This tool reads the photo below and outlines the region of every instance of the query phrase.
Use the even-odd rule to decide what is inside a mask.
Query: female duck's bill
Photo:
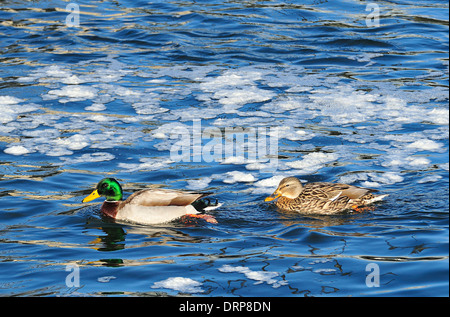
[[[267,202],[273,201],[274,200],[278,198],[283,194],[279,193],[281,192],[275,191],[273,194],[267,197],[266,197],[264,201]]]

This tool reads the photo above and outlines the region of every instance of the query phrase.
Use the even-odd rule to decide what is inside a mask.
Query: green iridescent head
[[[97,185],[96,189],[88,196],[84,198],[82,202],[88,202],[93,200],[102,196],[106,197],[106,201],[119,201],[122,199],[123,193],[122,189],[120,185],[116,179],[112,178],[103,178]]]

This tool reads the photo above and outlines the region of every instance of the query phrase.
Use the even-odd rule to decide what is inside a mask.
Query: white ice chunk
[[[368,176],[367,173],[362,172],[360,173],[349,173],[351,174],[344,175],[339,178],[339,182],[346,184],[351,184],[357,181],[366,181],[368,180]]]
[[[67,84],[76,85],[78,85],[85,82],[77,76],[75,75],[71,75],[73,76],[67,77],[62,79],[62,83]]]
[[[85,110],[90,111],[101,111],[106,110],[106,106],[103,104],[98,103],[94,103],[90,106],[88,106],[84,108]]]
[[[188,180],[187,183],[188,183],[187,188],[193,190],[201,190],[207,187],[212,180],[212,177],[204,177],[204,178]]]
[[[220,104],[227,105],[242,105],[246,104],[251,103],[261,102],[269,100],[275,96],[275,95],[272,91],[260,89],[253,86],[240,89],[242,88],[237,88],[230,90],[219,90],[213,95],[213,99],[217,99]]]
[[[70,99],[59,99],[60,102],[64,103],[70,101],[78,101],[95,98],[97,95],[98,90],[92,87],[88,86],[72,85],[68,85],[60,89],[50,90],[46,95],[42,96],[49,99],[56,99],[66,97]]]
[[[17,145],[9,147],[4,150],[5,153],[13,155],[22,155],[30,153],[30,150],[29,150],[23,146],[19,145]]]
[[[418,180],[418,183],[422,183],[435,182],[443,178],[441,177],[443,176],[437,175],[431,175],[427,176]]]
[[[394,153],[387,156],[385,161],[380,164],[385,167],[408,168],[425,168],[431,163],[430,159],[423,157],[407,156],[409,153],[405,153],[395,154]]]
[[[253,283],[256,285],[266,283],[274,288],[277,288],[283,285],[287,285],[288,283],[287,281],[276,279],[275,278],[279,276],[279,273],[270,271],[254,271],[247,267],[241,266],[236,266],[224,265],[219,268],[219,272],[226,273],[242,273],[248,278],[257,282]]]
[[[36,104],[19,104],[25,100],[10,96],[0,96],[0,123],[5,124],[15,120],[18,114],[21,113],[31,112],[37,110],[38,108]]]
[[[416,158],[410,158],[408,164],[412,167],[424,167],[428,166],[431,162],[432,161],[428,159],[423,157],[420,157]]]
[[[269,178],[264,179],[257,182],[254,185],[258,187],[265,187],[269,188],[274,189],[278,186],[281,180],[288,176],[281,174],[283,175],[276,175]]]
[[[130,172],[146,170],[149,171],[162,169],[166,168],[171,164],[175,162],[169,159],[161,159],[145,158],[141,158],[139,163],[123,163],[123,162],[118,164],[118,167],[127,171]]]
[[[420,139],[406,146],[409,148],[412,148],[417,149],[423,151],[434,151],[439,149],[443,146],[442,144],[432,140],[426,139]]]
[[[302,160],[287,162],[286,165],[292,168],[298,169],[305,173],[311,173],[316,171],[320,169],[326,165],[324,164],[330,163],[338,159],[339,156],[335,153],[312,152],[304,156]]]
[[[377,182],[369,181],[365,181],[361,183],[362,186],[368,188],[375,188],[380,187],[383,185]]]
[[[68,77],[70,74],[70,72],[61,68],[60,66],[56,65],[52,65],[44,68],[42,73],[49,77]]]
[[[217,77],[211,78],[206,77],[199,87],[206,95],[197,96],[200,101],[206,101],[211,99],[218,100],[219,103],[223,105],[237,105],[241,106],[250,103],[266,101],[272,99],[276,94],[272,91],[259,88],[256,86],[258,81],[262,79],[262,72],[253,70],[244,69],[240,70],[229,70]]]
[[[222,175],[225,177],[223,180],[224,183],[231,184],[239,182],[253,182],[257,179],[250,173],[245,173],[238,171],[231,171],[233,172],[228,172]]]
[[[55,140],[54,142],[56,145],[61,147],[65,147],[70,150],[79,150],[89,145],[89,141],[88,137],[85,136],[80,134],[76,134],[66,138],[60,138]]]
[[[100,277],[96,280],[99,282],[103,283],[107,283],[114,279],[116,279],[116,277],[114,276],[102,276],[104,277]]]
[[[434,123],[435,124],[444,125],[448,125],[449,123],[449,109],[446,109],[436,108],[431,111],[427,113],[427,119]]]
[[[11,96],[0,96],[0,106],[5,105],[10,105],[17,104],[24,101],[25,100],[21,99]]]
[[[206,78],[205,77],[206,81],[199,85],[202,90],[212,92],[225,87],[240,87],[245,86],[254,85],[255,81],[261,79],[261,73],[253,71],[254,72],[241,72],[232,70],[228,70],[223,75],[210,79]]]
[[[335,269],[327,268],[323,268],[321,269],[317,269],[313,270],[313,273],[326,274],[331,274],[336,272],[337,270]]]
[[[60,158],[64,163],[61,164],[70,164],[85,163],[100,162],[113,160],[115,157],[114,155],[106,152],[95,152],[97,153],[88,154],[84,154],[78,157],[62,157]]]
[[[243,156],[238,156],[232,155],[234,156],[229,156],[224,158],[224,160],[222,160],[221,164],[234,164],[238,165],[243,164],[250,163],[248,159],[247,159]]]
[[[383,173],[370,173],[368,174],[373,182],[383,183],[384,184],[390,185],[401,182],[405,179],[399,174],[401,173],[391,172],[385,172]]]
[[[194,280],[190,278],[180,277],[171,277],[163,281],[155,282],[150,288],[157,289],[161,288],[165,289],[169,289],[177,291],[183,293],[200,293],[205,291],[201,287],[202,283]]]
[[[269,132],[269,135],[275,135],[275,133],[279,140],[284,138],[293,141],[297,141],[301,140],[303,141],[311,139],[316,135],[312,132],[299,129],[296,129],[290,126],[280,126],[282,127],[277,127],[277,129]]]
[[[177,137],[181,135],[189,134],[192,129],[192,128],[187,125],[178,122],[174,122],[172,123],[162,124],[162,125],[152,131],[151,134],[154,138],[163,139],[171,139]]]

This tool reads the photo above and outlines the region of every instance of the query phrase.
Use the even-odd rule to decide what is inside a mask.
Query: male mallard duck
[[[389,195],[374,195],[375,190],[345,184],[321,182],[315,183],[307,183],[304,187],[296,177],[288,177],[281,180],[280,184],[273,194],[265,199],[266,202],[274,200],[278,198],[275,205],[282,210],[293,211],[308,214],[333,214],[347,210],[352,209],[356,211],[360,211],[359,207],[367,205],[380,200]]]
[[[138,191],[134,193],[124,201],[122,200],[123,192],[121,187],[117,180],[113,178],[105,178],[98,183],[96,189],[88,196],[83,199],[82,202],[88,202],[102,196],[107,197],[101,208],[102,214],[117,220],[129,221],[142,224],[155,224],[168,222],[186,215],[205,219],[206,221],[216,223],[215,219],[211,216],[200,214],[196,208],[203,209],[209,204],[204,203],[199,199],[211,193],[199,193],[165,189],[146,189]]]

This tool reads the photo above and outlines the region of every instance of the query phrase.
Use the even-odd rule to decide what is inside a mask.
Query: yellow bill
[[[89,196],[85,197],[82,201],[83,203],[92,201],[93,200],[97,198],[101,197],[98,192],[97,189],[93,191]]]
[[[272,201],[276,199],[281,196],[281,193],[274,192],[274,193],[266,198],[265,199],[264,201],[267,202]]]

